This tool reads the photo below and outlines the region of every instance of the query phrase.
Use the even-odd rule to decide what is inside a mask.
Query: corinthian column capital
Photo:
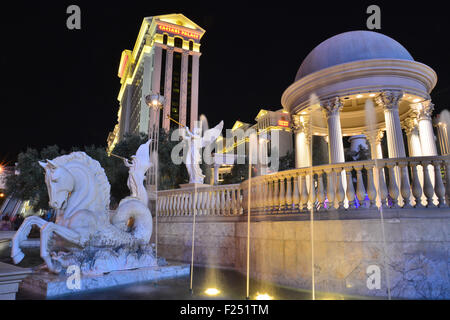
[[[320,102],[321,105],[327,117],[333,116],[339,114],[340,110],[343,108],[343,104],[340,98],[336,96],[336,97],[326,100]]]
[[[394,90],[390,91],[382,91],[379,96],[375,97],[375,102],[386,110],[394,109],[398,108],[398,104],[404,94],[403,91],[399,90]]]
[[[306,138],[308,142],[311,135],[310,132],[310,121],[309,116],[299,115],[294,115],[292,116],[293,120],[293,128],[294,132],[298,133],[300,132],[304,133]]]
[[[431,120],[431,117],[434,110],[434,104],[430,101],[432,100],[427,100],[427,101],[420,103],[417,104],[413,106],[418,121],[423,120]]]
[[[404,120],[402,124],[404,129],[405,129],[406,134],[409,134],[418,130],[417,124],[418,125],[416,117],[412,116],[410,116]]]

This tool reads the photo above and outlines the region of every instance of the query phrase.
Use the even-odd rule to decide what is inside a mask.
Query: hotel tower
[[[114,147],[123,137],[127,133],[135,134],[144,133],[148,134],[156,120],[166,130],[178,124],[166,118],[169,116],[180,123],[192,127],[198,116],[198,97],[199,75],[200,39],[206,31],[181,14],[170,14],[144,18],[133,50],[123,50],[118,70],[121,86],[118,97],[120,104],[118,114],[118,123],[108,137],[108,152],[112,151]],[[152,93],[159,93],[165,97],[165,102],[161,115],[157,112],[150,112],[144,97]]]

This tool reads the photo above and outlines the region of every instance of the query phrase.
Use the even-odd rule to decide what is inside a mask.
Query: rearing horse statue
[[[120,203],[115,213],[110,214],[109,208],[110,198],[110,185],[103,169],[98,162],[83,152],[74,152],[68,155],[64,155],[40,164],[45,170],[45,181],[48,189],[50,206],[57,211],[55,224],[34,216],[26,218],[12,240],[12,247],[11,256],[16,264],[22,260],[24,255],[20,248],[20,243],[26,239],[33,225],[37,225],[40,229],[40,255],[47,265],[49,270],[56,273],[62,270],[61,264],[55,262],[55,253],[50,254],[49,242],[54,233],[79,248],[89,247],[99,249],[117,248],[126,247],[130,248],[148,245],[152,232],[152,216],[147,204],[136,195],[124,198]],[[130,231],[129,220],[135,223]],[[148,151],[148,142],[142,146]],[[148,169],[150,163],[146,166],[140,166]],[[69,252],[74,249],[66,247]],[[143,184],[142,180],[136,182]]]

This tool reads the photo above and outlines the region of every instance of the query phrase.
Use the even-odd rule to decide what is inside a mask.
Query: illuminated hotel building
[[[160,126],[167,130],[171,127],[178,125],[167,118],[169,116],[184,125],[193,126],[194,121],[198,120],[198,97],[199,75],[200,39],[206,31],[180,13],[144,18],[133,50],[123,50],[118,70],[121,86],[118,96],[120,104],[118,115],[118,123],[108,137],[108,152],[112,151],[117,143],[127,133],[135,134],[144,133],[149,133],[149,129],[158,121]],[[150,112],[144,98],[151,93],[159,93],[165,97],[165,102],[162,112]]]
[[[293,138],[291,120],[291,115],[282,109],[275,111],[261,109],[255,119],[256,123],[252,125],[244,122],[236,121],[231,130],[232,138],[229,137],[221,142],[222,136],[218,140],[219,146],[222,142],[222,148],[216,152],[219,154],[238,155],[240,146],[244,144],[245,155],[248,156],[249,150],[249,139],[248,134],[240,135],[235,133],[240,129],[247,133],[254,130],[257,134],[258,144],[258,151],[259,157],[264,156],[268,156],[273,149],[271,144],[275,143],[274,147],[278,152],[280,158],[293,151]],[[214,180],[215,185],[223,180],[223,175],[231,172],[232,165],[228,164],[215,165]],[[267,166],[262,166],[258,163],[257,168],[257,175],[269,173]],[[278,133],[274,138],[273,131]],[[276,136],[277,141],[273,140]]]

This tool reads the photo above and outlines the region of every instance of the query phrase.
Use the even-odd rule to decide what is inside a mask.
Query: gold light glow
[[[219,294],[221,292],[216,288],[208,288],[205,290],[205,294],[209,295],[210,296],[215,296]]]
[[[416,98],[412,101],[415,103],[419,102],[421,100],[418,98]]]
[[[375,95],[376,94],[373,93],[369,94],[369,97],[374,97]]]
[[[364,96],[361,94],[359,94],[355,97],[358,98],[362,98]]]
[[[273,297],[266,293],[257,293],[256,297],[254,298],[257,300],[273,300]]]

